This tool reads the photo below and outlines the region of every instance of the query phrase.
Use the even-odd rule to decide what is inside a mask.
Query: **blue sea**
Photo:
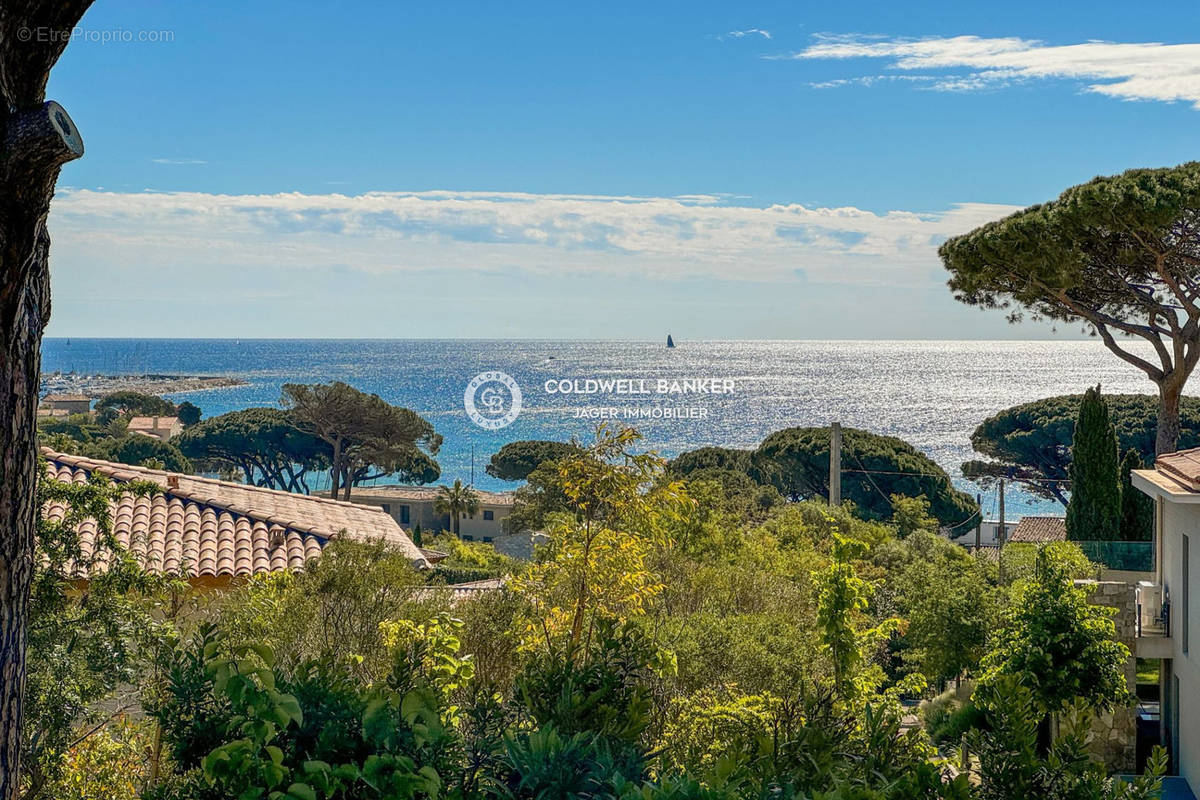
[[[983,418],[1008,406],[1051,395],[1078,392],[1098,383],[1108,392],[1153,392],[1154,385],[1095,341],[678,341],[672,350],[660,342],[596,341],[109,339],[46,339],[43,349],[43,372],[70,371],[85,374],[137,374],[230,375],[246,380],[247,385],[171,396],[195,402],[209,416],[253,406],[278,404],[282,383],[340,380],[422,413],[446,439],[438,457],[445,479],[472,479],[482,489],[502,490],[513,486],[487,476],[483,469],[492,453],[511,440],[589,438],[597,419],[580,415],[581,410],[671,408],[688,417],[616,419],[615,424],[632,424],[644,434],[646,445],[667,456],[705,445],[753,448],[771,431],[798,425],[825,425],[832,421],[904,438],[958,477],[961,463],[972,457],[969,435]],[[520,385],[524,403],[519,417],[510,426],[491,432],[472,424],[464,409],[464,389],[474,376],[489,369],[505,372]],[[545,385],[590,380],[627,379],[648,392],[640,395],[548,393]],[[657,394],[658,381],[732,380],[732,391],[721,394]],[[1060,507],[1010,489],[1005,501],[1009,518],[1032,513],[1061,513]],[[982,493],[985,517],[995,515],[995,490]],[[957,477],[960,487],[975,493],[980,489]]]

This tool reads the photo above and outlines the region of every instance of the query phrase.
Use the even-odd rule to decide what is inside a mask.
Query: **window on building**
[[[410,521],[410,506],[406,505],[400,505],[400,520],[401,524],[408,524]]]
[[[1181,560],[1182,572],[1181,600],[1180,607],[1180,633],[1182,654],[1187,655],[1189,651],[1190,581],[1190,544],[1188,535],[1183,535]]]
[[[494,519],[494,512],[491,510],[483,510],[483,520],[490,521]]]
[[[471,535],[464,535],[463,534],[462,539],[466,541],[474,541],[474,537]]]
[[[486,536],[481,539],[485,543],[492,543],[493,541],[493,537]]]

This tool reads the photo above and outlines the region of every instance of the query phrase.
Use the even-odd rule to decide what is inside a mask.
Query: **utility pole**
[[[1005,481],[1002,477],[999,481],[999,499],[998,503],[999,513],[999,536],[1000,546],[1004,547],[1007,541],[1007,534],[1005,518]]]
[[[982,510],[982,495],[977,493],[977,506],[979,509],[976,528],[975,531],[975,548],[977,554],[981,547],[981,533],[983,517]]]
[[[841,507],[841,459],[842,437],[840,422],[832,422],[831,427],[830,456],[830,468],[829,483],[830,487],[829,502],[831,507]]]

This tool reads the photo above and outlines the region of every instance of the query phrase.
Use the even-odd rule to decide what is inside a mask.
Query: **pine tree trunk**
[[[1157,425],[1156,446],[1156,455],[1160,455],[1175,452],[1177,448],[1180,435],[1180,403],[1183,387],[1182,382],[1174,381],[1165,381],[1159,386],[1160,396]]]
[[[28,250],[25,257],[34,261],[33,273],[17,301],[16,316],[4,320],[4,350],[0,360],[0,481],[0,799],[11,800],[17,797],[20,771],[20,738],[25,680],[26,628],[33,563],[33,536],[36,468],[35,425],[40,366],[40,347],[42,332],[49,309],[49,287],[46,266],[46,238],[43,224],[39,243]],[[0,221],[0,235],[9,246],[20,233],[11,229],[6,218]],[[14,250],[7,245],[4,249],[5,269]]]
[[[45,181],[22,192],[8,184],[0,197],[0,256],[4,282],[0,286],[0,328],[3,332],[3,351],[0,355],[0,565],[0,800],[11,800],[17,796],[20,767],[20,743],[25,675],[26,629],[34,553],[33,534],[36,487],[36,412],[40,375],[40,349],[43,331],[50,314],[50,293],[48,266],[49,238],[45,223],[54,181]]]
[[[330,497],[335,500],[339,498],[339,481],[341,473],[341,439],[339,438],[333,442],[333,450],[330,473],[331,479]]]
[[[23,722],[28,608],[34,558],[34,518],[37,474],[36,421],[42,334],[50,315],[49,240],[46,223],[51,198],[62,165],[84,153],[82,139],[63,107],[43,100],[49,74],[91,0],[5,0],[0,6],[0,335],[0,511],[0,800],[18,800],[21,776],[21,727]]]

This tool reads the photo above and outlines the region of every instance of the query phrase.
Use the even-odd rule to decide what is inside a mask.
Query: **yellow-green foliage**
[[[420,573],[413,568],[406,555],[381,542],[367,544],[344,540],[331,543],[316,562],[300,575],[278,574],[257,577],[222,599],[216,610],[231,644],[264,644],[272,647],[281,663],[293,665],[317,658],[357,664],[365,677],[382,675],[389,666],[388,655],[380,637],[380,623],[395,619],[427,619],[448,607],[447,593],[426,587]]]
[[[661,767],[664,772],[690,770],[696,775],[715,771],[720,760],[753,749],[757,738],[769,734],[773,717],[778,711],[782,700],[768,693],[749,695],[709,688],[673,700],[668,710],[666,723],[662,728],[654,749],[660,752]]]
[[[150,723],[134,723],[124,720],[118,720],[81,740],[67,752],[61,775],[43,795],[58,800],[137,800],[150,777],[150,755],[152,751],[153,727]]]
[[[452,534],[444,534],[437,536],[425,537],[423,547],[448,554],[447,559],[438,563],[442,566],[459,568],[487,570],[499,574],[512,574],[522,568],[522,563],[499,552],[489,543],[465,541]]]

